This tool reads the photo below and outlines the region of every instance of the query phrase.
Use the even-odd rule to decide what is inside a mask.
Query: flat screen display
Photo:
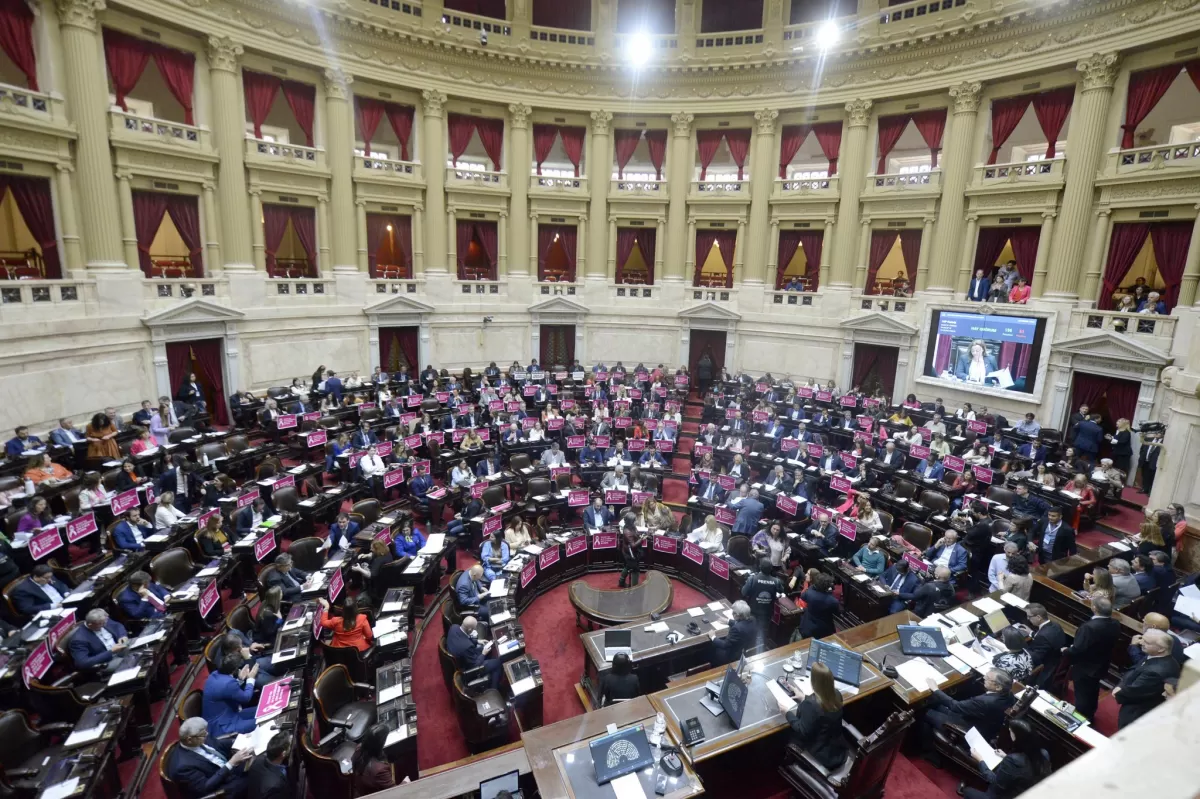
[[[1026,394],[1034,392],[1046,324],[1045,318],[989,314],[980,314],[933,310],[923,375],[965,389],[989,388]]]

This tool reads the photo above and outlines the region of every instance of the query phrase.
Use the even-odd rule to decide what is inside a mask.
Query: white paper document
[[[101,725],[87,729],[73,731],[63,744],[68,748],[83,745],[99,739],[107,727],[106,723]]]
[[[496,599],[503,598],[507,593],[507,581],[503,578],[499,578],[494,580],[490,583],[489,592],[490,597]]]
[[[405,621],[404,617],[400,616],[390,616],[379,620],[372,628],[373,636],[378,638],[400,629]]]
[[[1200,599],[1200,587],[1194,584],[1191,584],[1180,588],[1179,593],[1183,596],[1196,599]]]
[[[961,674],[967,674],[971,671],[971,667],[956,657],[952,655],[944,658],[945,662]]]
[[[507,621],[512,617],[512,613],[506,610],[491,616],[490,621],[493,626]]]
[[[612,780],[610,784],[613,789],[616,799],[646,799],[646,795],[638,776],[637,771]]]
[[[773,697],[779,702],[787,703],[794,708],[797,704],[796,700],[787,694],[778,684],[774,679],[766,680],[766,684]]]
[[[1000,600],[1007,604],[1020,609],[1024,609],[1028,603],[1028,601],[1010,593],[1003,593]]]
[[[960,660],[973,669],[981,668],[990,665],[991,660],[983,654],[972,648],[959,643],[948,644],[947,648],[951,655]]]
[[[971,727],[968,731],[965,737],[966,742],[971,750],[983,757],[983,762],[987,765],[989,769],[995,769],[1003,759],[986,741],[975,727]]]
[[[722,622],[718,621],[714,621],[710,623],[715,631],[722,631],[728,629],[728,625]]]
[[[75,792],[79,783],[79,778],[74,777],[45,789],[39,795],[39,799],[64,799]]]
[[[936,680],[939,686],[949,681],[949,677],[943,674],[923,660],[919,659],[912,659],[904,662],[896,666],[897,672],[902,679],[919,692],[929,690],[928,683],[930,679]]]
[[[694,617],[704,616],[705,609],[701,607],[697,607],[695,608],[690,608],[687,612],[689,616]]]
[[[384,603],[381,609],[381,613],[396,613],[403,612],[404,608],[404,601],[390,601]]]
[[[140,666],[134,666],[129,668],[123,669],[116,672],[111,676],[108,682],[109,687],[115,685],[135,679],[140,671]]]
[[[949,611],[944,614],[947,618],[959,624],[969,624],[978,621],[979,617],[970,611],[963,607],[958,607]]]
[[[419,552],[429,554],[440,552],[445,546],[445,534],[441,533],[431,534],[427,539],[425,546]]]
[[[158,631],[149,635],[142,636],[134,640],[130,648],[135,648],[158,641],[164,638],[166,634],[167,630],[158,630]]]
[[[852,576],[852,579],[858,582],[867,582],[870,578],[870,576],[866,574],[857,574]]]
[[[385,748],[389,747],[406,739],[408,735],[408,731],[407,724],[403,724],[397,729],[390,732],[385,740]]]
[[[1187,596],[1180,595],[1176,599],[1174,606],[1174,610],[1186,616],[1193,618],[1200,616],[1200,600]]]
[[[983,597],[974,601],[973,606],[984,614],[988,614],[999,610],[1003,610],[1003,605],[990,597]]]
[[[401,683],[383,690],[377,694],[377,705],[381,705],[404,695],[404,685]]]
[[[718,601],[708,603],[706,607],[710,610],[721,610],[723,607],[722,602]]]
[[[522,694],[535,688],[536,686],[536,681],[534,677],[530,676],[518,681],[511,686],[512,692],[514,696]]]

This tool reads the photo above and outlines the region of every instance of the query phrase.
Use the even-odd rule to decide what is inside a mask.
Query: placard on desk
[[[994,473],[991,468],[980,466],[974,467],[974,472],[978,482],[990,485],[993,481],[994,477]]]
[[[198,610],[201,618],[207,617],[208,613],[219,603],[220,595],[216,580],[211,580],[206,587],[202,590],[198,600]]]
[[[503,526],[503,519],[500,514],[496,514],[484,519],[482,526],[482,531],[484,536],[489,536],[501,530]]]
[[[331,603],[335,602],[342,591],[344,587],[344,579],[341,568],[337,568],[334,572],[330,579],[328,589],[329,600]]]
[[[75,543],[85,537],[94,533],[99,529],[93,512],[89,512],[72,520],[66,526],[67,541],[71,543]]]
[[[602,532],[592,535],[592,550],[603,549],[616,549],[618,542],[618,537],[617,533],[609,532]]]
[[[277,543],[274,531],[268,531],[266,534],[261,536],[254,544],[254,553],[257,562],[262,562],[269,554],[275,550]]]
[[[538,569],[543,570],[558,562],[560,558],[560,549],[556,546],[551,546],[539,553],[538,560]]]
[[[572,557],[586,552],[588,547],[587,534],[581,534],[569,539],[568,539],[565,546],[566,550],[566,557]]]
[[[298,421],[298,417],[293,414],[284,414],[276,418],[276,426],[278,430],[282,430],[291,429],[297,427]]]
[[[317,446],[322,446],[326,444],[328,440],[328,433],[324,430],[309,431],[306,435],[306,447],[313,448]]]
[[[124,513],[130,509],[139,505],[138,493],[136,489],[131,489],[117,494],[110,502],[110,508],[114,516]]]
[[[525,588],[535,578],[537,571],[537,560],[531,560],[522,570],[520,576],[521,584],[521,588]]]
[[[669,554],[676,554],[678,550],[678,539],[669,536],[661,535],[654,535],[652,545],[653,551]]]
[[[909,447],[909,456],[923,460],[928,460],[930,453],[930,448],[926,446],[916,445],[915,444]]]
[[[834,475],[830,477],[830,489],[836,492],[847,494],[852,490],[853,486],[850,480],[840,476]]]
[[[629,452],[640,452],[645,450],[646,442],[644,439],[638,439],[636,438],[627,440],[627,448]]]
[[[260,497],[260,491],[256,488],[255,488],[238,497],[237,500],[236,505],[239,510],[251,504]]]
[[[791,516],[796,516],[798,511],[799,504],[790,497],[782,494],[776,497],[775,504],[778,510]]]
[[[35,562],[63,546],[63,541],[59,530],[53,526],[34,535],[29,539],[28,548],[31,557]]]
[[[286,677],[280,680],[270,683],[263,687],[255,714],[255,719],[261,719],[281,713],[289,705],[292,689],[291,685],[292,677]]]
[[[389,489],[404,482],[405,478],[403,468],[401,467],[392,470],[386,473],[383,478],[383,484],[385,489]]]
[[[53,659],[47,641],[41,641],[30,653],[22,666],[22,678],[27,689],[34,679],[41,679],[49,670],[53,664]]]
[[[735,523],[736,519],[736,512],[730,508],[725,506],[716,506],[714,509],[714,515],[717,522],[721,524],[731,525]]]
[[[76,612],[72,609],[61,617],[48,631],[45,640],[48,646],[52,652],[56,648],[58,643],[76,621]]]
[[[952,455],[946,455],[943,459],[943,464],[945,468],[952,471],[961,473],[965,467],[965,462],[963,458]]]
[[[614,505],[619,505],[624,506],[628,500],[628,492],[621,490],[608,489],[604,492],[605,494],[604,500],[605,504]]]
[[[857,526],[854,520],[842,517],[838,519],[837,526],[839,535],[853,541],[857,538]]]

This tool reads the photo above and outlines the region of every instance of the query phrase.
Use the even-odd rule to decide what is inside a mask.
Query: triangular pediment
[[[705,301],[677,312],[677,317],[695,319],[710,319],[730,321],[741,320],[741,315],[717,303],[710,301]]]
[[[529,313],[546,314],[587,314],[588,310],[586,306],[562,296],[555,296],[544,301],[529,306]]]
[[[153,327],[235,321],[243,319],[245,315],[239,311],[233,310],[201,298],[192,298],[165,310],[144,317],[143,321],[146,326]]]
[[[434,311],[434,307],[428,304],[401,294],[396,294],[364,308],[364,312],[369,315],[382,314],[399,314],[430,313]]]
[[[879,312],[871,312],[845,320],[839,324],[844,329],[884,333],[899,335],[913,335],[918,332],[918,328],[901,321],[889,315]]]
[[[1110,359],[1154,365],[1160,367],[1168,365],[1174,360],[1167,352],[1149,346],[1126,335],[1119,335],[1109,331],[1101,330],[1068,339],[1054,345],[1054,353],[1064,353],[1098,359]]]

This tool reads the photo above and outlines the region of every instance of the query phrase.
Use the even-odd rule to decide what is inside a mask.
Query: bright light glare
[[[829,20],[821,25],[816,34],[816,39],[819,46],[822,50],[829,50],[837,44],[840,38],[841,32],[840,28],[836,22]]]
[[[629,37],[626,44],[626,55],[631,64],[636,68],[644,66],[649,60],[653,44],[651,39],[645,32],[638,32]]]
[[[389,223],[386,227],[387,232],[391,232],[393,229],[392,225],[390,224]]]

